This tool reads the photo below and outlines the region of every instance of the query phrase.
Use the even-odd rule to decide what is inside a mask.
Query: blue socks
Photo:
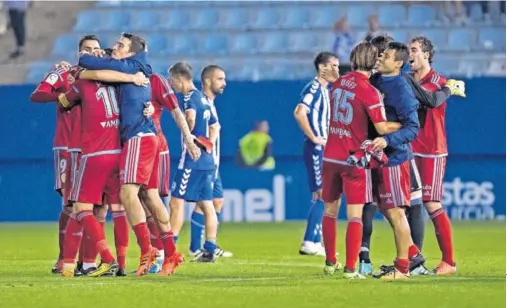
[[[205,225],[205,217],[203,214],[193,211],[192,215],[191,216],[191,228],[190,251],[194,252],[200,249],[201,249],[201,245],[202,239],[204,233]]]
[[[203,247],[206,252],[213,254],[216,249],[217,246],[216,243],[212,242],[208,240],[206,240]]]
[[[319,243],[321,242],[322,234],[321,236],[322,224],[322,220],[324,212],[324,202],[321,200],[312,201],[312,205],[309,212],[307,220],[307,224],[305,233],[304,237],[304,241]]]

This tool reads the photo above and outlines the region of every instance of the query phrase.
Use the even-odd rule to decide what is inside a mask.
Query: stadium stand
[[[399,2],[394,4],[384,2],[362,3],[320,1],[304,2],[291,1],[279,2],[253,2],[231,1],[227,2],[161,1],[98,1],[94,8],[79,13],[75,25],[68,33],[57,38],[50,54],[44,61],[32,63],[27,78],[30,82],[39,81],[52,63],[58,60],[73,59],[75,52],[75,43],[84,33],[97,33],[106,44],[112,44],[119,32],[128,30],[148,36],[149,50],[158,72],[165,72],[170,62],[183,59],[204,65],[210,62],[228,63],[232,67],[238,67],[239,71],[230,73],[229,78],[239,79],[306,78],[312,76],[312,70],[299,70],[299,64],[306,64],[317,51],[331,49],[333,42],[332,24],[338,19],[346,15],[354,34],[366,33],[368,15],[374,14],[378,16],[382,30],[405,42],[414,35],[423,34],[432,39],[438,50],[435,67],[446,74],[461,74],[476,75],[493,74],[491,62],[500,63],[496,58],[501,53],[505,59],[505,15],[499,13],[491,22],[484,22],[480,6],[474,4],[469,8],[470,21],[467,26],[444,25],[438,21],[438,6],[432,4]],[[252,68],[242,66],[247,57]],[[293,63],[292,69],[284,64]]]

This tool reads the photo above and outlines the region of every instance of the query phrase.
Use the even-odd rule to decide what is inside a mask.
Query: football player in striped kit
[[[336,55],[329,52],[321,52],[316,57],[314,61],[317,76],[304,87],[294,113],[297,122],[305,136],[303,155],[307,173],[309,186],[312,196],[311,204],[307,220],[307,224],[302,245],[299,251],[301,255],[317,255],[324,256],[325,252],[321,242],[322,238],[322,221],[324,209],[324,203],[322,199],[322,160],[324,147],[326,143],[328,134],[330,111],[329,91],[328,86],[330,81],[327,72],[335,70],[337,74],[339,62]]]
[[[203,70],[201,74],[202,92],[211,106],[211,112],[219,122],[214,100],[217,95],[222,94],[226,86],[226,78],[224,70],[219,65],[208,65]],[[212,151],[215,167],[213,186],[213,204],[216,211],[218,222],[221,220],[221,210],[223,205],[224,199],[222,182],[219,171],[220,159],[220,136],[219,133]],[[204,234],[204,224],[205,218],[201,209],[196,206],[191,217],[191,237],[189,254],[197,258],[203,253],[202,246],[202,238]],[[222,250],[218,245],[214,253],[215,257],[233,257],[232,252]],[[219,130],[220,125],[218,124]]]

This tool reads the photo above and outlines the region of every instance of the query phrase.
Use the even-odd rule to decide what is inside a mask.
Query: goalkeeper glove
[[[464,98],[466,97],[465,90],[465,84],[463,81],[459,80],[449,79],[451,80],[447,80],[446,85],[451,91],[451,95],[459,96]]]
[[[200,136],[195,139],[194,140],[194,141],[199,148],[200,146],[200,148],[210,154],[213,148],[213,144],[207,139],[203,137]]]

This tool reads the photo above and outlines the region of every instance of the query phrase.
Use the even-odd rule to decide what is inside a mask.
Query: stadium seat
[[[395,41],[403,42],[404,43],[408,42],[409,38],[408,39],[408,34],[407,30],[397,29],[393,30],[387,32],[393,37]]]
[[[191,35],[187,35],[181,34],[183,35],[179,35],[175,36],[171,41],[170,39],[168,46],[171,52],[175,54],[179,54],[192,55],[196,53],[196,48],[199,46],[197,37]]]
[[[403,5],[386,5],[379,8],[378,14],[378,19],[381,26],[390,27],[398,27],[406,21],[406,7]]]
[[[348,20],[351,27],[357,27],[366,28],[368,25],[368,17],[373,14],[375,13],[375,9],[373,7],[364,5],[359,5],[361,6],[352,6],[348,8],[347,15]]]
[[[428,39],[432,41],[432,43],[436,49],[445,49],[445,48],[447,44],[447,31],[440,29],[426,29],[422,31],[416,31],[412,33],[411,32],[411,37],[409,39],[416,36],[424,36],[428,38]]]
[[[429,5],[413,5],[409,6],[408,13],[408,19],[405,24],[406,26],[413,27],[427,27],[431,26],[436,19],[436,12],[433,6]]]
[[[133,18],[131,26],[132,27],[132,31],[148,31],[154,29],[158,23],[158,15],[157,11],[151,10],[140,10],[140,11],[132,16],[135,18]]]
[[[228,53],[229,52],[228,45],[228,36],[220,34],[214,34],[212,35],[207,35],[205,36],[202,50],[200,47],[198,51],[196,52],[207,54],[211,54],[224,55]]]
[[[170,10],[168,14],[166,15],[161,16],[160,21],[157,27],[157,30],[172,30],[179,29],[186,26],[189,23],[190,19],[188,14],[186,11],[174,10]]]
[[[479,31],[479,37],[478,42],[481,49],[491,49],[499,51],[505,51],[506,45],[505,29],[499,28],[481,28]]]
[[[457,71],[458,73],[459,64],[459,60],[456,60],[452,58],[446,57],[439,57],[437,56],[434,60],[433,66],[436,71],[441,72],[447,75],[451,75],[456,74]]]
[[[62,35],[57,38],[54,44],[51,55],[53,57],[59,57],[66,56],[70,53],[76,53],[78,41],[79,41],[79,37],[78,37],[74,35]]]
[[[317,38],[315,34],[310,32],[311,33],[305,33],[295,32],[290,36],[289,51],[294,52],[306,52],[315,51],[318,47]]]
[[[479,22],[483,21],[483,12],[480,4],[478,3],[473,3],[469,4],[469,15],[471,20],[475,22]]]
[[[265,35],[264,40],[261,44],[259,50],[264,53],[282,53],[286,51],[287,49],[287,36],[283,33],[277,32],[273,32]]]
[[[220,15],[218,11],[216,10],[210,9],[212,10],[202,10],[197,14],[196,14],[194,22],[189,24],[188,27],[195,29],[201,29],[199,30],[216,28],[216,26],[218,23],[220,19]]]
[[[105,31],[131,31],[130,22],[130,16],[128,12],[123,10],[119,11],[108,11],[106,15],[106,21],[100,25],[100,30]]]
[[[245,30],[248,26],[248,13],[246,9],[242,8],[237,8],[233,9],[230,9],[226,10],[225,18],[224,23],[224,28],[229,29]]]
[[[293,28],[294,29],[308,28],[308,25],[310,17],[309,11],[307,8],[299,7],[294,7],[287,10],[286,13],[285,18],[281,25],[282,28],[289,29]]]
[[[312,11],[314,11],[313,17],[310,22],[310,28],[331,28],[336,20],[340,18],[343,13],[341,13],[337,10],[337,6],[324,6],[320,8],[316,8]]]
[[[279,19],[279,13],[277,9],[273,8],[263,8],[257,10],[253,23],[251,25],[252,28],[257,29],[271,29],[276,28],[278,27]]]
[[[242,33],[242,34],[237,35],[233,41],[231,48],[231,52],[236,53],[252,54],[257,52],[258,51],[257,46],[257,39],[255,35],[246,33]]]
[[[449,37],[447,46],[445,48],[446,50],[455,51],[469,51],[475,43],[475,36],[473,31],[465,29],[453,29],[449,31]]]
[[[94,10],[90,11],[86,11],[82,12],[77,15],[77,21],[73,29],[76,32],[89,32],[87,33],[93,32],[91,33],[98,31],[99,29],[102,14],[98,11]]]
[[[150,53],[157,54],[165,54],[169,53],[168,47],[168,41],[166,36],[157,34],[155,35],[150,35],[146,37],[148,45],[148,49]]]

